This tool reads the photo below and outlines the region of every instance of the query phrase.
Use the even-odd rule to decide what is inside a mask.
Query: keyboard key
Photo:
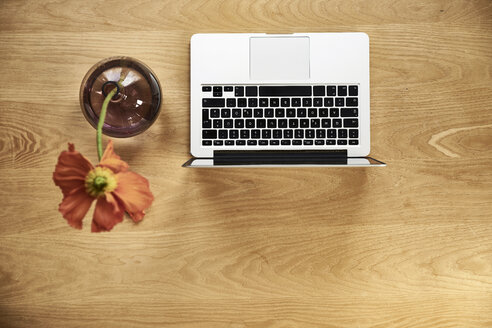
[[[353,85],[349,86],[349,96],[358,96],[358,86],[356,85]]]
[[[236,145],[246,145],[246,140],[236,140]]]
[[[273,131],[273,138],[278,139],[282,138],[282,130],[280,129],[276,129],[274,130]]]
[[[215,118],[219,118],[220,116],[220,109],[216,108],[212,108],[211,110],[210,108],[210,117]]]
[[[287,119],[279,119],[277,122],[278,127],[281,128],[286,128],[287,126]]]
[[[286,111],[286,116],[289,117],[295,117],[296,113],[295,109],[293,108],[287,108]]]
[[[279,98],[271,98],[270,101],[270,106],[273,107],[278,107],[279,105]]]
[[[228,146],[230,146],[234,145],[234,140],[226,140],[224,144]]]
[[[224,86],[224,90],[225,92],[229,92],[233,91],[233,87],[231,86]]]
[[[301,99],[299,98],[292,98],[292,106],[294,107],[301,106]]]
[[[241,129],[243,130],[240,130],[240,138],[243,139],[249,139],[250,133],[250,131],[245,129]]]
[[[325,141],[323,140],[315,140],[315,145],[324,145],[325,143]]]
[[[311,119],[310,123],[310,127],[313,128],[319,128],[320,126],[320,119]]]
[[[214,86],[213,88],[213,92],[222,92],[222,86]]]
[[[236,99],[234,98],[227,98],[227,107],[236,107]]]
[[[263,146],[268,145],[268,140],[260,140],[259,139],[258,144]]]
[[[318,116],[317,111],[317,109],[315,108],[309,108],[308,111],[308,117],[316,117]]]
[[[294,129],[294,134],[295,138],[299,138],[300,139],[304,138],[304,130],[302,129],[296,129],[295,131]]]
[[[338,138],[347,138],[347,129],[338,129]]]
[[[310,98],[303,98],[303,106],[308,107],[312,106],[312,99]]]
[[[357,117],[358,115],[358,109],[356,108],[342,108],[341,111],[341,117]]]
[[[323,98],[314,98],[313,101],[313,106],[318,107],[324,106],[323,105]]]
[[[324,96],[325,94],[325,87],[323,86],[314,86],[313,89],[313,95],[316,96]]]
[[[284,117],[285,116],[285,112],[284,108],[276,108],[275,111],[275,117],[280,118]]]
[[[229,138],[232,139],[238,139],[239,137],[239,130],[229,130]]]
[[[321,122],[321,126],[324,128],[330,128],[331,126],[331,120],[329,119],[322,119]]]
[[[220,119],[214,119],[213,122],[213,127],[216,128],[222,128],[222,120]]]
[[[327,96],[336,96],[336,86],[327,86]]]
[[[232,128],[233,126],[233,120],[231,119],[225,119],[224,122],[224,128]]]
[[[228,108],[223,108],[221,111],[221,117],[224,118],[229,118],[231,114],[231,110]]]
[[[236,119],[235,122],[235,128],[244,128],[244,119]]]
[[[210,120],[202,120],[202,127],[205,128],[211,128],[212,126],[212,121]]]
[[[245,117],[252,117],[252,109],[250,108],[244,108],[242,112],[243,116],[243,117],[247,118]]]
[[[202,91],[205,92],[210,92],[212,90],[211,86],[202,86]]]
[[[265,111],[265,112],[264,116],[266,117],[270,117],[268,118],[274,117],[274,112],[273,108],[266,108]]]
[[[290,145],[291,143],[291,141],[289,140],[281,140],[281,145]]]
[[[297,108],[297,117],[306,117],[306,108]]]
[[[247,128],[251,129],[255,127],[255,120],[253,119],[247,119],[246,122],[246,128]]]
[[[332,107],[334,104],[334,102],[333,98],[324,98],[324,106],[327,107]]]
[[[279,145],[279,140],[270,140],[270,145]]]
[[[257,128],[265,128],[266,126],[266,120],[264,119],[257,119],[256,124]]]
[[[330,108],[330,117],[338,117],[339,115],[339,109],[337,108]]]
[[[267,122],[267,127],[270,128],[276,128],[276,123],[278,122],[274,119],[268,119]]]
[[[222,92],[213,92],[213,97],[222,97],[223,93],[222,95]]]
[[[268,105],[268,98],[260,98],[259,101],[259,106],[262,107],[267,107]]]
[[[202,119],[204,120],[208,120],[209,118],[209,110],[204,108],[203,110],[202,108]]]
[[[359,134],[357,129],[349,129],[349,137],[352,138],[358,138]]]
[[[334,128],[338,128],[342,127],[342,120],[340,119],[334,119],[332,120],[333,126]]]
[[[225,99],[223,98],[203,98],[202,101],[202,107],[224,107],[225,105]]]
[[[283,134],[284,138],[289,139],[293,138],[293,130],[291,129],[285,129],[284,131],[283,129]]]
[[[254,111],[254,117],[257,118],[262,118],[263,116],[263,109],[261,108],[255,108]]]
[[[228,130],[219,130],[219,139],[227,139],[228,135]]]
[[[357,107],[358,105],[358,98],[351,97],[347,97],[346,100],[346,106],[349,107]]]
[[[290,107],[290,98],[281,98],[281,106],[286,107]]]
[[[337,144],[340,145],[347,145],[347,140],[337,140]]]
[[[255,130],[251,130],[251,138],[256,139],[260,139],[260,130],[258,129],[253,129]]]
[[[278,96],[312,96],[312,90],[311,86],[260,86],[259,89],[260,96],[269,96],[273,97]]]
[[[338,96],[347,96],[347,86],[338,86]]]
[[[235,96],[238,97],[243,97],[244,95],[244,87],[240,86],[236,86],[235,89]]]
[[[253,145],[257,145],[257,140],[248,140],[247,143],[248,145],[253,146]]]
[[[292,145],[302,145],[302,140],[293,140],[292,143]]]
[[[223,140],[214,140],[214,146],[222,146],[223,144]]]
[[[305,132],[305,137],[311,139],[315,137],[315,130],[313,129],[306,129]]]
[[[344,105],[344,98],[335,98],[335,106],[339,107],[343,107]]]
[[[326,130],[327,138],[336,138],[336,130],[334,129],[328,129]]]
[[[303,143],[305,145],[313,145],[313,140],[304,140]]]
[[[245,98],[238,98],[237,101],[237,107],[246,107],[247,105],[247,99]]]
[[[256,86],[246,86],[246,97],[257,97],[258,95],[258,87]]]
[[[299,120],[297,119],[289,119],[289,127],[292,128],[298,128],[299,124]]]
[[[303,128],[308,128],[309,126],[309,119],[300,119],[300,127]]]
[[[236,109],[232,109],[232,116],[233,118],[237,118],[241,117],[241,109],[235,108]]]
[[[203,146],[211,146],[212,144],[212,140],[203,140],[202,143]]]
[[[326,134],[324,129],[317,129],[316,132],[316,138],[323,139],[325,138]]]
[[[248,101],[248,107],[257,107],[258,103],[258,99],[256,98],[249,98]]]
[[[344,127],[358,127],[358,119],[344,119],[343,121]]]
[[[326,144],[329,145],[334,145],[336,144],[336,140],[332,139],[328,139],[330,140],[326,140]]]
[[[358,145],[358,140],[352,140],[354,139],[350,140],[349,141],[349,145]]]
[[[328,117],[328,109],[326,108],[320,108],[319,111],[319,116],[322,117]]]

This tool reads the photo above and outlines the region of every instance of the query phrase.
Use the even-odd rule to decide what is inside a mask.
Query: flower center
[[[98,197],[103,195],[107,192],[112,192],[117,186],[117,181],[116,177],[113,172],[109,169],[101,167],[96,167],[88,173],[85,179],[85,184],[86,192],[90,195],[94,197]]]

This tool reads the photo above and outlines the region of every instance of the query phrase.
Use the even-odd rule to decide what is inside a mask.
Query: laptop
[[[191,61],[190,93],[191,101],[191,158],[182,166],[189,167],[282,167],[291,166],[310,167],[315,166],[348,167],[386,166],[382,162],[369,157],[370,144],[369,37],[364,33],[300,33],[288,34],[233,33],[229,34],[194,34],[190,43]]]

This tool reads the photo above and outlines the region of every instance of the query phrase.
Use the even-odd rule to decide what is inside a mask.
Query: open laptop
[[[284,34],[242,34],[194,34],[191,39],[191,77],[190,81],[191,109],[191,159],[182,166],[189,167],[339,166],[385,166],[385,164],[368,156],[370,148],[369,37],[364,33],[306,33]]]

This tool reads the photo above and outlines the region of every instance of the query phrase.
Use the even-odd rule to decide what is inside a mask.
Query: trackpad
[[[310,75],[310,52],[309,37],[250,37],[250,79],[257,80],[302,80],[309,79]]]

